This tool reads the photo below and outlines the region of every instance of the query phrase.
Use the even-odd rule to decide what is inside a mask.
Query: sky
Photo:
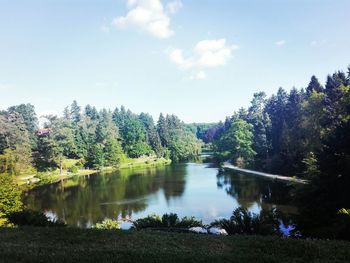
[[[327,75],[338,70],[346,71],[350,61],[350,0],[344,0],[47,0],[0,0],[0,109],[23,103],[34,104],[38,115],[53,114],[61,115],[63,108],[76,99],[81,106],[90,104],[100,108],[114,108],[123,105],[136,113],[147,112],[158,118],[160,112],[177,115],[186,122],[218,122],[242,107],[248,107],[254,92],[264,91],[269,95],[275,93],[280,86],[286,89],[306,87],[312,75],[316,75],[323,84]]]

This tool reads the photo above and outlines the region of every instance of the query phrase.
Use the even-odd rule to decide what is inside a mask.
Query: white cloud
[[[171,2],[170,1],[167,5],[167,9],[169,13],[170,12],[172,14],[177,13],[183,6],[183,4],[181,0],[176,0]]]
[[[165,13],[163,5],[160,0],[128,0],[127,3],[128,13],[124,16],[118,17],[113,19],[112,24],[118,28],[123,29],[130,27],[134,27],[143,30],[156,37],[163,39],[168,38],[175,33],[170,29],[170,17]]]
[[[217,40],[205,40],[198,42],[194,50],[195,52],[198,56],[198,64],[203,67],[214,67],[222,65],[225,65],[227,62],[231,57],[233,49],[237,49],[237,46],[230,46],[226,45],[226,40],[224,39],[221,39]]]
[[[275,45],[280,47],[286,44],[286,41],[284,40],[278,40],[280,41],[276,41],[275,44]]]
[[[169,57],[170,61],[177,65],[180,69],[187,70],[195,70],[198,72],[190,79],[205,79],[206,77],[204,69],[208,68],[212,68],[225,65],[232,57],[233,50],[237,49],[239,47],[235,45],[228,45],[225,39],[220,39],[216,40],[204,40],[197,43],[194,48],[191,55],[186,58],[182,49],[174,49],[169,52]]]
[[[177,65],[178,65],[179,68],[184,69],[189,69],[193,67],[194,66],[194,62],[192,58],[187,58],[189,59],[184,58],[183,53],[184,52],[180,49],[174,49],[174,50],[170,52],[169,57],[171,61],[172,62]]]

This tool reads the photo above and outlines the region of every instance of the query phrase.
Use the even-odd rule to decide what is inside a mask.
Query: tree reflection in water
[[[92,175],[85,177],[75,177],[57,184],[42,187],[34,190],[27,195],[26,199],[26,203],[29,208],[41,211],[49,211],[57,217],[64,220],[70,225],[75,225],[81,227],[88,227],[105,218],[131,217],[133,213],[135,213],[145,210],[152,199],[156,199],[160,190],[162,189],[166,200],[183,195],[185,187],[185,166],[177,165],[158,168],[136,169],[126,169],[111,173],[103,173]]]
[[[225,190],[227,194],[233,197],[237,202],[241,206],[248,209],[252,209],[253,207],[257,207],[260,209],[269,210],[276,208],[282,212],[294,214],[297,212],[295,206],[289,205],[292,203],[294,186],[286,183],[258,177],[254,175],[244,174],[231,171],[226,171],[217,173],[217,186],[220,188]]]

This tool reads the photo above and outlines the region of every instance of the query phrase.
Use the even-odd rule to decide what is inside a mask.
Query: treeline
[[[179,161],[187,159],[198,154],[201,149],[201,143],[185,126],[175,115],[160,116],[156,125],[152,116],[146,113],[136,114],[122,107],[113,111],[103,109],[99,111],[94,107],[87,105],[83,111],[75,100],[71,106],[64,109],[63,117],[51,115],[45,116],[45,122],[42,128],[38,128],[38,119],[32,104],[23,104],[11,107],[6,110],[0,112],[0,173],[18,174],[31,172],[35,170],[41,171],[50,168],[56,168],[62,166],[62,159],[79,159],[81,166],[96,168],[107,166],[117,166],[127,158],[135,158],[143,156],[153,156],[170,158],[174,161]]]
[[[225,122],[221,122],[215,126],[207,129],[205,137],[209,138],[219,157],[231,159],[236,163],[275,173],[294,176],[299,175],[310,176],[310,169],[322,159],[320,155],[336,145],[329,145],[330,140],[344,140],[343,136],[348,136],[349,129],[345,129],[350,117],[349,110],[350,68],[347,74],[341,71],[328,76],[325,86],[322,86],[316,77],[312,76],[310,83],[305,89],[299,89],[293,88],[289,93],[280,87],[278,92],[268,98],[264,92],[255,93],[250,105],[247,109],[241,108],[230,117],[226,118]],[[346,147],[342,147],[341,154],[345,151]]]
[[[222,161],[231,159],[238,166],[246,166],[272,173],[293,176],[301,176],[311,181],[297,194],[301,221],[299,225],[305,235],[314,235],[322,237],[329,237],[348,238],[350,233],[350,216],[344,216],[343,211],[347,211],[348,215],[350,210],[342,209],[350,207],[350,66],[347,73],[340,71],[328,76],[324,87],[314,75],[307,87],[299,90],[294,88],[287,93],[283,88],[279,88],[277,94],[267,97],[264,92],[255,93],[250,106],[246,109],[242,108],[224,121],[206,131],[212,138],[211,143],[218,159]]]

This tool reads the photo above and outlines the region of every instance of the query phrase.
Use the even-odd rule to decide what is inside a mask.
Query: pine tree
[[[167,124],[166,120],[163,115],[162,112],[159,117],[157,125],[157,129],[161,142],[161,143],[163,147],[167,147],[169,140],[169,136]]]
[[[308,96],[310,96],[312,92],[323,92],[323,88],[321,84],[320,84],[318,79],[313,75],[311,78],[310,82],[306,89],[306,92]]]
[[[76,100],[75,99],[71,105],[71,109],[70,113],[72,120],[74,123],[78,123],[80,121],[81,117],[81,108],[78,104]]]

